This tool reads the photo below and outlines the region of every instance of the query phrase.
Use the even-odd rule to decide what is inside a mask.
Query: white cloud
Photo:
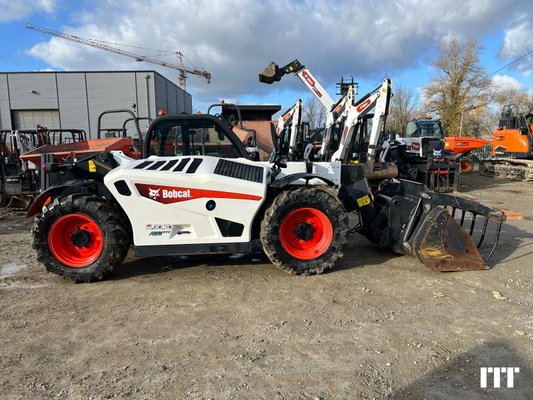
[[[8,22],[20,20],[25,18],[32,14],[40,12],[52,13],[55,9],[56,5],[54,0],[0,0],[0,22]]]
[[[83,37],[181,52],[198,67],[206,69],[212,73],[212,85],[206,85],[204,78],[189,76],[187,89],[193,93],[195,102],[221,98],[238,98],[248,95],[264,95],[275,90],[284,89],[303,90],[303,86],[295,78],[285,79],[271,87],[258,83],[257,74],[272,60],[282,65],[296,58],[309,67],[325,86],[333,84],[341,75],[380,80],[405,67],[417,67],[430,50],[439,44],[443,37],[453,35],[462,39],[472,37],[481,38],[503,24],[502,15],[507,15],[510,9],[531,9],[529,0],[509,0],[505,2],[494,0],[336,0],[295,1],[283,0],[220,0],[216,2],[204,0],[143,0],[92,2],[93,8],[77,15],[77,23],[55,29]],[[54,67],[68,70],[93,69],[157,69],[168,77],[177,76],[177,72],[147,64],[141,65],[123,57],[69,42],[62,39],[54,38],[34,46],[29,52]],[[154,52],[132,49],[137,53],[154,56]],[[166,58],[167,61],[178,62],[176,58]]]
[[[519,91],[523,89],[524,85],[516,79],[510,76],[506,75],[495,75],[492,79],[493,84],[497,90],[503,90],[510,89],[514,90]]]
[[[503,45],[500,54],[501,57],[510,61],[513,61],[518,58],[533,50],[533,23],[531,22],[532,14],[522,14],[509,28],[505,30],[505,36]],[[533,55],[531,54],[518,61],[512,66],[522,73],[527,76],[533,73]]]

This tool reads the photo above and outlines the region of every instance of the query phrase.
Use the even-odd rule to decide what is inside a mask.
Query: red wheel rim
[[[57,260],[63,264],[71,267],[80,268],[86,267],[98,259],[103,249],[103,236],[97,224],[90,218],[81,214],[68,214],[55,221],[50,230],[48,237],[48,244],[53,255]]]
[[[470,171],[472,167],[472,163],[469,161],[467,161],[463,160],[462,162],[461,160],[460,166],[461,172],[468,172]]]
[[[313,208],[301,208],[291,212],[286,216],[281,224],[279,231],[281,244],[287,253],[292,257],[303,260],[309,260],[314,259],[322,255],[329,247],[333,238],[333,229],[330,219],[322,212]]]

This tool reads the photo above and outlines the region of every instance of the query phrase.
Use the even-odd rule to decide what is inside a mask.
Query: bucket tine
[[[478,215],[474,213],[472,218],[471,225],[469,233],[471,235],[473,234],[476,221],[476,216]]]
[[[487,218],[485,218],[483,227],[481,235],[479,241],[477,245],[478,249],[480,248],[481,244],[482,244],[485,237],[486,232],[488,225],[489,219]]]
[[[431,191],[424,185],[410,181],[400,180],[400,183],[388,183],[376,194],[375,199],[377,213],[362,214],[362,232],[371,240],[379,245],[388,247],[397,253],[412,255],[429,268],[438,271],[483,270],[488,269],[486,261],[494,252],[499,240],[502,224],[506,218],[504,213],[462,196]],[[490,220],[494,220],[497,225],[495,239],[488,257],[484,260],[479,250],[487,235]],[[478,222],[483,217],[482,229]],[[466,221],[470,226],[465,226]]]
[[[491,250],[489,254],[486,259],[487,260],[491,257],[495,250],[498,243],[501,231],[502,225],[503,222],[500,221],[497,228],[496,237]]]

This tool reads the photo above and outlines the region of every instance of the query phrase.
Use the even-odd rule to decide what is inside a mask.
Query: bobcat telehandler
[[[282,149],[276,148],[269,162],[253,162],[242,143],[223,120],[212,115],[161,116],[152,122],[144,139],[141,160],[134,160],[117,151],[88,155],[58,165],[52,156],[42,169],[48,174],[63,174],[67,171],[72,180],[49,188],[38,197],[28,212],[28,216],[34,216],[33,243],[38,259],[50,272],[82,282],[102,279],[121,263],[131,247],[137,256],[243,253],[254,251],[258,242],[272,263],[286,271],[298,274],[317,274],[331,268],[343,255],[350,233],[357,231],[373,242],[399,253],[412,255],[434,270],[449,271],[488,268],[478,249],[484,239],[490,219],[497,225],[497,234],[490,252],[494,251],[505,215],[478,203],[450,195],[431,192],[421,184],[405,181],[385,184],[374,194],[369,188],[363,165],[334,162],[287,162]],[[348,216],[351,211],[358,215],[359,225],[350,228]],[[475,223],[481,219],[482,227],[478,230]],[[462,228],[468,221],[470,228]]]

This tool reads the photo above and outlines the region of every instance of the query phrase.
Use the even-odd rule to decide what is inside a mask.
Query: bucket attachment
[[[478,270],[489,269],[485,262],[481,257],[478,249],[471,235],[466,232],[444,208],[433,208],[422,221],[413,236],[410,245],[415,256],[424,264],[433,270],[442,271],[473,270]]]
[[[273,82],[280,81],[281,78],[283,74],[281,72],[278,66],[275,62],[271,62],[260,74],[259,72],[259,80],[261,83],[272,84]]]
[[[413,255],[430,269],[441,271],[478,270],[488,269],[486,261],[493,253],[498,242],[502,224],[505,220],[505,214],[463,197],[451,194],[431,192],[425,185],[416,182],[400,180],[400,183],[388,183],[375,194],[374,209],[372,213],[360,212],[362,223],[361,232],[374,242],[390,248],[397,253]],[[479,250],[487,235],[489,221],[493,221],[489,226],[496,229],[493,233],[494,241],[488,255],[483,259]]]

